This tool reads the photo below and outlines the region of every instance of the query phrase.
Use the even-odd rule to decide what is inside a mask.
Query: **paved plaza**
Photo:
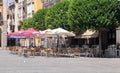
[[[38,56],[34,57],[26,58],[22,56],[21,57],[17,55],[10,54],[9,51],[1,50],[0,51],[0,73],[120,73],[120,58],[89,58],[85,57],[75,58],[63,58],[47,57],[42,57]]]

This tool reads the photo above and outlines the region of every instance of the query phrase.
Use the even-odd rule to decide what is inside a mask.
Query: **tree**
[[[41,9],[39,10],[35,13],[33,17],[35,24],[35,26],[34,27],[39,30],[45,30],[46,28],[45,21],[45,17],[48,10],[49,9]]]
[[[86,27],[87,22],[86,22],[89,17],[87,13],[86,15],[86,9],[84,5],[85,3],[88,4],[87,1],[88,0],[75,0],[77,1],[73,0],[72,0],[69,6],[68,15],[68,22],[70,26],[70,29],[74,31],[77,31],[86,29],[87,25]]]
[[[120,7],[119,9],[119,5],[117,1],[118,0],[72,0],[71,4],[70,5],[68,15],[69,19],[68,20],[71,27],[71,30],[77,31],[80,30],[92,29],[99,30],[104,28],[106,29],[110,29],[118,27],[120,22],[119,19],[120,16],[119,13],[118,14]]]
[[[68,22],[70,25],[71,30],[77,31],[82,30],[92,29],[93,30],[98,30],[99,32],[99,48],[102,49],[101,37],[105,35],[101,33],[106,31],[106,30],[108,31],[110,29],[114,29],[120,25],[120,6],[117,0],[72,0],[72,1],[69,8],[68,15]]]
[[[29,18],[23,21],[22,29],[33,28],[34,28],[35,25],[34,22],[33,18]]]
[[[68,20],[67,11],[68,13],[69,2],[70,4],[69,0],[63,0],[60,2],[55,4],[54,6],[49,9],[47,14],[45,18],[45,22],[47,26],[47,27],[52,28],[56,28],[61,27],[65,29],[69,30]]]

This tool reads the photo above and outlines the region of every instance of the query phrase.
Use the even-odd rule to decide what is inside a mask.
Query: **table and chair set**
[[[26,57],[33,56],[33,57],[36,56],[40,56],[55,57],[79,57],[83,56],[84,57],[98,57],[99,55],[99,51],[100,53],[99,48],[99,47],[94,45],[90,48],[86,45],[81,46],[83,47],[79,47],[71,48],[72,47],[64,48],[51,48],[37,47],[20,47],[16,46],[12,47],[8,47],[8,51],[9,50],[11,54],[17,54],[17,55]]]
[[[107,49],[105,51],[105,56],[107,57],[111,57],[115,58],[120,57],[120,47],[118,47],[115,45],[109,45]]]

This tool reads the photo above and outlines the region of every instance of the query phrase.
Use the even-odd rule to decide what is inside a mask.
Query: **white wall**
[[[120,33],[119,35],[120,31],[120,27],[116,29],[116,43],[119,43],[120,45]]]
[[[31,3],[35,1],[33,0],[27,0],[27,6],[26,4],[27,8],[27,18],[31,18],[33,15],[34,8],[34,4]],[[19,7],[19,11],[18,16],[19,14],[18,18],[19,16],[19,20],[23,21],[24,20],[23,16],[24,17],[23,5],[23,1],[25,0],[18,0],[19,5],[21,5],[21,7]]]
[[[19,7],[18,10],[19,13],[18,14],[19,20],[23,21],[23,1],[25,0],[18,0]]]
[[[19,14],[18,11],[19,13],[18,8],[19,5],[16,1],[15,4],[15,32],[19,31],[18,30],[18,20],[19,22],[18,18]]]
[[[27,18],[31,18],[33,15],[34,8],[34,4],[32,4],[33,0],[27,0],[31,2],[28,2],[27,7]]]

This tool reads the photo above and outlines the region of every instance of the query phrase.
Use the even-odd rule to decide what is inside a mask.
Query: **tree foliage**
[[[71,27],[71,30],[77,31],[80,30],[92,29],[96,29],[98,30],[102,28],[109,29],[114,28],[118,26],[119,26],[120,23],[119,22],[120,18],[119,20],[120,17],[119,12],[120,7],[119,9],[119,5],[117,1],[118,0],[72,0],[72,1],[69,7],[68,17],[69,17],[68,21]]]
[[[35,26],[34,27],[39,30],[45,30],[46,28],[45,21],[45,17],[48,10],[49,9],[41,9],[39,10],[35,13],[33,17],[35,24]]]
[[[116,1],[118,0],[62,0],[61,2],[57,3],[50,8],[48,9],[42,9],[35,13],[33,17],[33,18],[28,19],[24,20],[23,24],[23,28],[25,29],[31,27],[32,27],[39,30],[44,30],[48,28],[56,28],[61,27],[68,30],[76,31],[89,29],[93,29],[98,30],[102,28],[109,29],[116,28],[120,23],[120,7],[118,2]]]
[[[69,3],[71,3],[67,0],[62,0],[61,2],[57,3],[52,7],[50,8],[45,18],[45,22],[48,28],[56,28],[61,27],[65,29],[69,30],[68,19],[67,13],[68,11]]]
[[[22,29],[33,28],[34,28],[35,25],[34,22],[33,18],[29,18],[25,20],[24,19]]]

